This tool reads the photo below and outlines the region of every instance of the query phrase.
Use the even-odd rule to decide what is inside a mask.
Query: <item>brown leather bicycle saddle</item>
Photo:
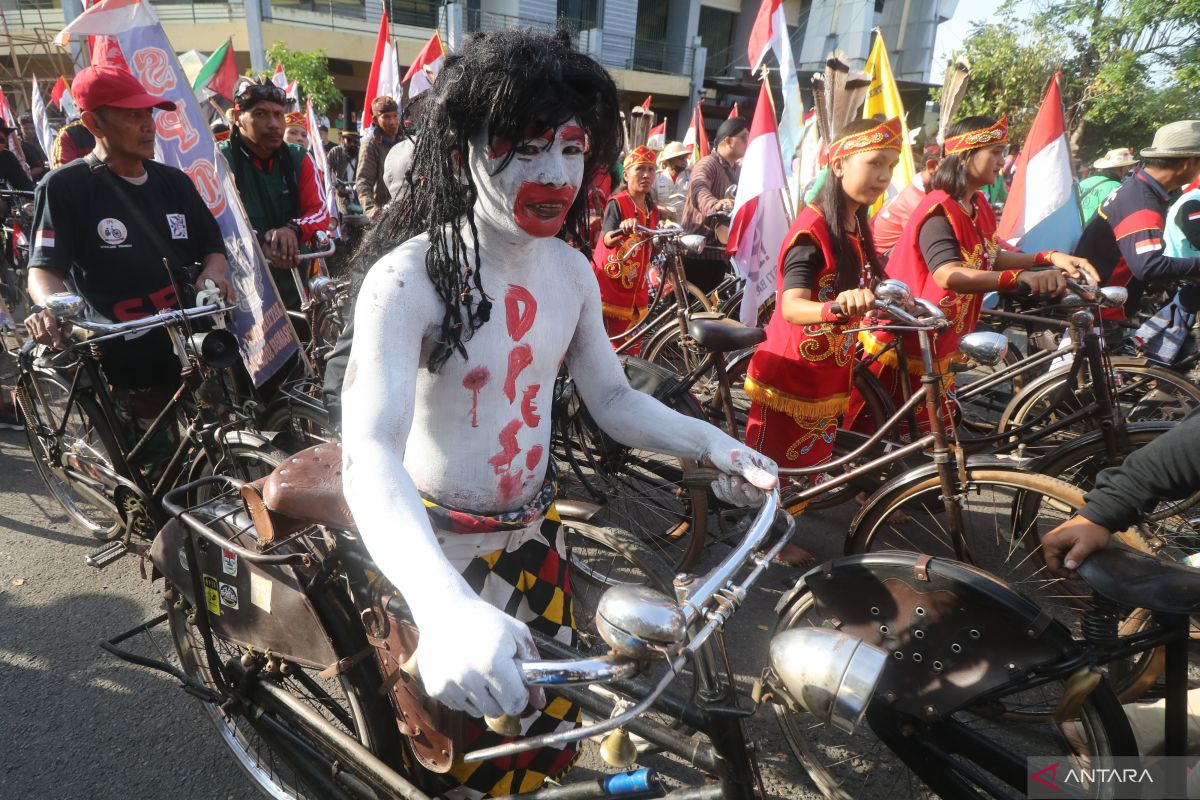
[[[309,525],[320,525],[337,529],[355,531],[356,526],[342,492],[342,447],[340,442],[331,442],[310,447],[293,455],[266,477],[245,485],[242,489],[243,500],[259,532],[259,546],[263,547],[280,537]]]

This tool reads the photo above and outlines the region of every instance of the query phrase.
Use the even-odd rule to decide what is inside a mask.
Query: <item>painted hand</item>
[[[214,289],[225,302],[232,303],[236,301],[236,293],[233,287],[226,278],[226,269],[224,263],[219,267],[212,267],[202,271],[194,284],[198,293]],[[201,304],[199,295],[196,304]]]
[[[708,455],[708,459],[722,474],[712,484],[712,489],[717,498],[723,502],[737,506],[750,506],[762,504],[767,493],[778,485],[778,468],[774,461],[742,445],[730,448],[714,447]]]
[[[517,662],[539,658],[527,626],[476,597],[464,597],[439,608],[438,620],[420,619],[420,637],[417,654],[420,677],[428,694],[451,708],[464,711],[476,717],[486,716],[521,715],[532,699],[534,706],[541,707],[545,702],[543,692],[537,691],[532,698],[523,682]]]

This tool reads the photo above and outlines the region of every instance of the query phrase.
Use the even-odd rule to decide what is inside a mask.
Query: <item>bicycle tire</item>
[[[693,462],[621,445],[601,431],[578,398],[568,378],[556,384],[551,451],[556,463],[560,498],[581,500],[602,506],[590,522],[627,531],[652,550],[670,567],[672,575],[693,566],[705,544],[708,510],[708,488],[684,484],[684,472],[697,466]],[[675,375],[640,358],[623,358],[623,367],[633,387],[663,401],[669,407],[685,415],[704,420],[703,412],[687,392],[678,392]]]
[[[276,445],[288,453],[294,453],[312,446],[340,439],[340,434],[329,418],[328,412],[316,406],[283,398],[271,404],[263,415],[261,429],[267,431],[277,431],[282,435],[275,440]]]
[[[875,736],[865,720],[852,734],[844,734],[818,722],[805,712],[789,710],[785,705],[774,703],[776,718],[789,749],[824,796],[836,800],[846,800],[866,796],[884,796],[905,800],[932,800],[934,793]],[[1078,719],[1070,721],[1076,730],[1090,733],[1085,753],[1092,756],[1132,755],[1137,752],[1120,702],[1106,682],[1101,682],[1084,702]],[[807,617],[816,608],[811,594],[805,591],[777,619],[772,635],[797,626],[830,627],[833,623],[827,620]],[[998,718],[1026,738],[1037,729],[1022,715],[1009,714]],[[969,706],[950,718],[959,725],[972,717],[991,722],[981,714],[972,714]],[[860,776],[880,783],[875,791],[858,785],[846,786],[850,781]],[[1030,756],[1054,755],[1049,749],[1023,753]],[[986,773],[989,765],[971,763],[972,768]],[[1054,741],[1048,730],[1044,741]],[[1021,792],[1012,794],[1014,798],[1026,796]],[[1043,720],[1038,727],[1050,728]]]
[[[1200,387],[1195,386],[1184,376],[1163,368],[1148,364],[1140,359],[1118,357],[1111,360],[1113,377],[1118,383],[1117,397],[1126,422],[1154,421],[1158,420],[1177,421],[1200,404]],[[997,427],[998,432],[1013,430],[1048,413],[1046,423],[1053,421],[1056,408],[1071,412],[1082,404],[1077,395],[1064,392],[1070,368],[1064,368],[1044,375],[1033,381],[1009,403]],[[1091,430],[1088,420],[1082,420],[1052,436],[1027,444],[1026,451],[1035,455],[1051,451],[1064,441]],[[1083,377],[1078,393],[1090,394],[1088,379]],[[1151,387],[1147,393],[1137,394],[1142,387]],[[1164,391],[1163,386],[1170,386],[1170,395]]]
[[[51,466],[52,452],[62,447],[64,442],[50,444],[43,433],[62,424],[61,412],[47,407],[51,394],[65,401],[70,393],[70,385],[56,373],[35,369],[23,372],[18,380],[16,397],[25,421],[24,429],[35,467],[50,494],[62,508],[75,527],[101,541],[111,541],[124,533],[124,525],[114,501],[79,482],[72,481],[66,471],[61,478]],[[111,453],[120,452],[119,444],[96,401],[85,393],[78,393],[75,400],[79,422],[68,427],[78,427],[80,435],[67,434],[74,440],[67,448],[77,455],[101,461],[106,468],[115,472]],[[102,509],[99,502],[101,498],[106,505]]]
[[[990,465],[986,467],[966,467],[967,484],[956,484],[955,491],[961,502],[974,494],[981,499],[974,507],[964,507],[964,530],[969,562],[1000,579],[1041,606],[1076,635],[1082,635],[1081,622],[1091,594],[1088,587],[1051,576],[1045,567],[1039,538],[1076,513],[1083,504],[1083,490],[1058,478],[1027,472],[1013,466]],[[934,473],[900,480],[882,490],[880,501],[869,503],[852,523],[846,554],[885,550],[907,550],[959,560],[948,540],[948,531],[932,532],[930,523],[944,514],[939,477]],[[1136,656],[1111,668],[1114,692],[1123,697],[1136,693],[1149,662]],[[996,509],[991,523],[974,524],[987,516],[988,505]],[[893,535],[900,526],[906,526],[908,533]],[[913,528],[924,528],[925,535],[912,533]]]
[[[281,680],[279,685],[287,686],[304,700],[311,700],[325,717],[341,722],[342,727],[368,749],[393,765],[399,764],[403,747],[390,704],[379,700],[383,694],[381,677],[373,659],[359,659],[328,682],[316,677],[315,670],[303,670],[324,691],[329,702],[339,702],[341,717],[318,697],[308,697],[312,690],[293,677]],[[283,765],[276,765],[273,756],[281,747],[243,716],[205,701],[203,710],[238,765],[257,788],[269,796],[299,800],[325,796],[326,786],[305,783],[300,770],[288,766],[288,756],[279,755]],[[331,587],[308,595],[339,657],[347,659],[369,647],[362,625],[346,600]],[[167,608],[171,636],[182,670],[211,689],[216,686],[208,666],[202,639],[196,627],[188,621],[194,611],[181,596]],[[242,648],[214,634],[214,644],[225,660],[241,656]],[[304,737],[304,725],[294,724],[289,726],[296,735]],[[217,528],[228,527],[222,520],[207,520]],[[336,686],[345,705],[331,694]]]

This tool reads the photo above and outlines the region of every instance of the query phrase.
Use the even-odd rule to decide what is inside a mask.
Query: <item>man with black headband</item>
[[[753,503],[776,484],[775,465],[705,422],[685,417],[629,386],[603,327],[599,290],[586,258],[558,236],[584,210],[579,188],[588,174],[615,161],[620,148],[617,88],[599,63],[573,49],[569,35],[509,30],[474,35],[446,61],[421,110],[411,172],[419,176],[406,203],[384,208],[359,251],[370,267],[359,292],[354,317],[355,335],[343,386],[344,491],[361,537],[381,572],[404,597],[421,635],[415,659],[427,694],[472,716],[464,723],[464,751],[500,743],[507,738],[485,729],[479,716],[521,715],[521,737],[568,729],[580,720],[580,708],[560,698],[547,705],[525,689],[515,661],[537,658],[530,629],[567,643],[575,638],[564,536],[553,504],[556,486],[550,453],[550,418],[556,374],[564,361],[597,425],[620,443],[714,464],[723,474],[716,494],[728,502]],[[531,790],[566,770],[576,757],[574,747],[541,749],[513,760],[453,765],[438,797],[477,798]]]
[[[301,244],[311,244],[316,233],[328,229],[329,214],[320,196],[314,163],[302,147],[284,142],[286,97],[283,91],[265,79],[254,81],[243,77],[236,90],[234,110],[235,116],[229,139],[217,145],[230,165],[244,206],[273,267],[284,270],[296,267]],[[275,281],[284,304],[291,309],[299,309],[300,297],[290,276],[280,274]]]

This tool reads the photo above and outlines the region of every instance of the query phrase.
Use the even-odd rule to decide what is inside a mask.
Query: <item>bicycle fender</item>
[[[224,444],[238,444],[257,449],[272,450],[277,450],[273,437],[269,437],[257,432],[242,430],[227,430],[219,433],[220,441]],[[198,457],[193,460],[188,470],[188,482],[198,479],[200,475],[200,471],[205,463],[205,459]]]
[[[813,596],[818,616],[828,625],[886,650],[890,654],[875,695],[897,711],[923,719],[947,716],[1031,669],[1058,660],[1075,647],[1069,631],[1048,613],[992,575],[957,561],[901,552],[882,552],[838,558],[808,572],[776,607],[782,616],[806,592]]]
[[[937,474],[938,465],[931,462],[897,476],[877,489],[860,508],[853,518],[848,529],[847,543],[851,538],[864,518],[880,504],[888,502],[911,486]],[[1024,473],[1029,471],[1015,464],[1014,460],[992,454],[980,454],[967,457],[966,468],[971,469],[1010,470]]]

